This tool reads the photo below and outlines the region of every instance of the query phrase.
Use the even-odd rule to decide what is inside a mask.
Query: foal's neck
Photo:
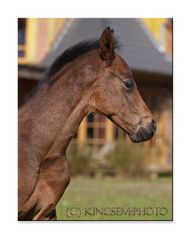
[[[75,78],[76,79],[70,78],[72,79],[67,78],[68,74],[63,74],[52,86],[44,85],[35,96],[29,103],[32,114],[35,122],[34,129],[40,138],[42,134],[41,142],[42,144],[41,148],[47,149],[43,151],[41,155],[46,152],[50,155],[61,152],[65,153],[67,147],[71,140],[77,133],[78,128],[81,122],[86,115],[90,112],[89,103],[88,103],[90,95],[88,89],[93,79],[91,80],[84,79],[82,74],[81,79]],[[91,76],[89,73],[87,77]]]

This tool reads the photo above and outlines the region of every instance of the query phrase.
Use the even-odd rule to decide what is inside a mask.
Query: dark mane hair
[[[82,41],[67,49],[59,56],[56,59],[52,64],[47,70],[45,74],[48,79],[51,77],[60,70],[63,66],[72,61],[76,58],[95,49],[99,48],[99,40],[88,40],[86,41]]]

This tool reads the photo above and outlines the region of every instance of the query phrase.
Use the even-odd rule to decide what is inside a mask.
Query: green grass
[[[139,179],[135,180],[123,178],[90,178],[78,177],[72,179],[70,184],[64,195],[57,206],[57,214],[58,220],[172,220],[172,178],[162,178],[154,180]]]

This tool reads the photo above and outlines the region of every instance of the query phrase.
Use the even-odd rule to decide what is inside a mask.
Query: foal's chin
[[[132,142],[135,143],[139,143],[147,141],[151,139],[152,139],[152,138],[154,134],[148,137],[137,137],[137,135],[131,135],[129,136]]]
[[[144,142],[149,140],[153,138],[154,134],[154,132],[150,133],[152,134],[141,136],[136,134],[130,135],[129,136],[132,142],[137,143]]]

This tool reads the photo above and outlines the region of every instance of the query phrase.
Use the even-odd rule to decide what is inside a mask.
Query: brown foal
[[[126,132],[133,142],[139,142],[151,139],[156,129],[156,125],[150,111],[143,101],[138,91],[132,74],[127,64],[119,55],[115,53],[115,42],[113,36],[113,31],[108,26],[103,32],[98,42],[83,42],[67,50],[55,61],[46,74],[44,83],[39,87],[37,92],[19,109],[19,146],[18,199],[19,220],[56,220],[56,214],[55,207],[62,196],[70,181],[70,175],[66,158],[66,150],[71,140],[76,134],[79,126],[83,118],[91,112],[98,112],[106,116]]]

